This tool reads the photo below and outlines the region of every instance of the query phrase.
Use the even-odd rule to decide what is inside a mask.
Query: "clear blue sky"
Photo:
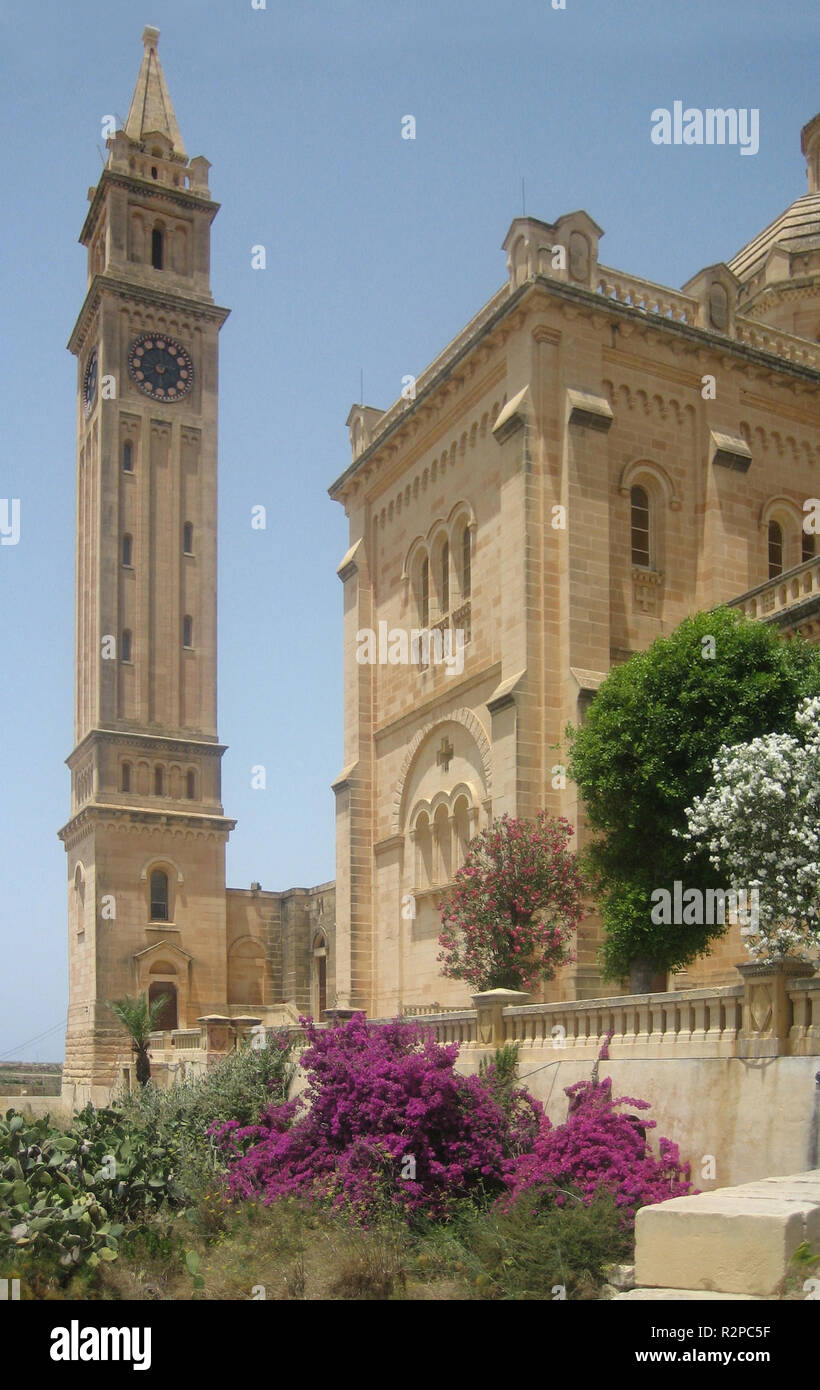
[[[334,571],[348,544],[345,516],[325,490],[350,462],[345,420],[364,372],[364,401],[386,408],[505,279],[501,240],[520,209],[523,176],[528,213],[548,221],[582,206],[604,229],[603,263],[673,286],[738,249],[806,188],[798,130],[820,107],[817,0],[568,1],[560,12],[547,0],[377,0],[272,0],[260,11],[248,0],[44,1],[27,5],[2,0],[0,31],[4,215],[0,222],[3,419],[0,496],[22,499],[20,544],[0,549],[2,713],[0,1055],[41,1061],[62,1058],[61,1032],[24,1048],[24,1041],[64,1022],[67,1001],[65,855],[55,833],[68,817],[72,724],[75,363],[64,347],[84,294],[85,254],[76,241],[87,210],[86,191],[99,178],[102,117],[127,113],[141,58],[143,25],[161,29],[160,55],[188,152],[211,160],[211,194],[223,205],[212,232],[212,284],[216,300],[233,310],[221,336],[219,726],[225,743],[223,805],[239,821],[227,854],[230,886],[302,887],[334,877],[332,780],[341,767],[341,587]],[[690,106],[758,107],[761,151],[749,158],[733,147],[657,147],[650,142],[650,112],[680,99]],[[250,507],[268,506],[268,531],[250,531]],[[250,768],[267,766],[267,791],[251,790]],[[267,270],[251,270],[250,247],[266,245]],[[401,139],[401,118],[415,115],[417,139]]]

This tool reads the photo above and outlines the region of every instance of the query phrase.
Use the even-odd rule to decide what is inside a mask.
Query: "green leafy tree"
[[[722,886],[704,850],[688,863],[684,856],[691,846],[672,833],[687,831],[686,810],[711,784],[711,762],[722,745],[742,743],[769,733],[795,731],[795,715],[802,698],[820,694],[820,650],[797,638],[786,641],[772,628],[725,608],[689,617],[672,633],[612,671],[600,687],[583,727],[567,730],[570,743],[569,772],[585,799],[589,826],[598,833],[586,854],[587,870],[594,881],[605,930],[601,964],[607,978],[637,977],[639,972],[673,970],[692,961],[726,930],[725,923],[657,926],[651,920],[653,890],[672,890],[675,881],[702,890]]]
[[[155,1031],[157,1022],[169,998],[166,994],[158,997],[154,1002],[149,1004],[147,993],[134,997],[127,996],[123,998],[109,1003],[108,1007],[121,1023],[131,1038],[136,1058],[136,1077],[139,1084],[143,1086],[150,1080],[149,1042],[151,1033]]]

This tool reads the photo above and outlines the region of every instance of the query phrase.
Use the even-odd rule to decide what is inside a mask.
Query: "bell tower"
[[[221,756],[216,724],[217,440],[218,335],[229,311],[215,305],[210,287],[210,228],[219,206],[210,197],[207,159],[187,155],[158,56],[158,30],[144,29],[142,62],[127,121],[107,139],[108,156],[79,238],[88,258],[86,295],[68,346],[77,359],[77,491],[75,597],[75,747],[67,761],[71,772],[71,814],[60,834],[68,859],[70,993],[64,1084],[76,1100],[105,1100],[132,1053],[106,1001],[143,991],[170,996],[160,1027],[191,1028],[199,1016],[224,1010],[227,996],[225,846],[234,822],[224,816],[221,800]]]

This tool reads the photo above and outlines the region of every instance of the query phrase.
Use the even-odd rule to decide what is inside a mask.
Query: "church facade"
[[[71,1099],[106,1099],[130,1059],[130,1047],[106,1003],[125,994],[166,995],[162,1055],[225,1050],[256,1024],[287,1023],[300,1012],[363,1009],[373,1017],[470,1004],[467,987],[439,975],[437,906],[473,835],[499,815],[565,814],[583,836],[582,809],[562,767],[562,730],[579,719],[609,670],[696,611],[731,601],[754,617],[818,638],[820,571],[803,504],[820,491],[820,116],[801,133],[810,190],[730,261],[706,268],[678,292],[600,264],[601,228],[582,210],[549,222],[515,218],[504,242],[508,275],[500,289],[388,411],[355,404],[348,418],[353,460],[329,490],[349,518],[349,547],[339,566],[344,612],[344,750],[336,783],[337,882],[284,892],[226,887],[225,848],[234,825],[222,806],[216,699],[216,529],[218,336],[228,312],[212,298],[209,237],[215,215],[205,158],[188,158],[157,54],[158,31],[146,28],[138,83],[124,129],[116,131],[80,237],[89,257],[86,296],[68,346],[77,358],[76,680],[70,818],[60,833],[67,855],[70,996],[63,1086]],[[580,928],[577,960],[544,990],[544,998],[563,1000],[609,995],[595,964],[600,925],[593,915]],[[731,935],[675,984],[732,981],[743,947]]]
[[[577,723],[609,670],[695,612],[733,601],[752,615],[818,637],[818,562],[803,503],[820,492],[820,115],[801,132],[810,190],[731,260],[705,268],[679,292],[607,267],[599,259],[600,227],[583,210],[546,222],[517,217],[506,235],[507,281],[388,411],[355,405],[348,418],[353,460],[329,491],[349,517],[350,546],[338,570],[344,589],[344,767],[337,781],[337,992],[341,1003],[383,1016],[423,1006],[470,1006],[466,985],[441,978],[437,961],[438,903],[471,835],[505,812],[530,818],[543,806],[585,832],[575,790],[563,775],[561,740],[567,722]],[[603,985],[595,962],[601,924],[593,915],[579,929],[578,959],[544,990],[546,1000],[584,999],[624,991]],[[738,980],[734,966],[745,954],[735,931],[674,985]],[[440,649],[412,637],[424,629],[439,635]]]

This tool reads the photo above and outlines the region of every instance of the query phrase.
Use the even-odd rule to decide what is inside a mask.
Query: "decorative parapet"
[[[815,369],[820,368],[820,350],[817,345],[804,338],[777,330],[755,320],[737,315],[735,319],[735,336],[736,340],[749,347],[787,360],[798,365]]]
[[[608,267],[599,264],[596,291],[604,299],[613,300],[645,313],[679,323],[695,326],[698,314],[698,301],[691,297],[632,275],[628,275]]]
[[[594,1061],[607,1034],[613,1034],[608,1048],[612,1060],[695,1059],[782,1056],[820,1056],[820,977],[811,965],[787,961],[782,968],[757,964],[738,966],[744,982],[737,985],[545,1004],[527,1004],[525,993],[506,990],[486,991],[474,997],[479,1008],[442,1008],[436,1004],[402,1008],[401,1017],[430,1029],[439,1044],[458,1043],[464,1051],[492,1048],[514,1043],[548,1052],[557,1061]],[[179,1030],[173,1034],[153,1034],[152,1038],[169,1040],[166,1047],[150,1047],[159,1085],[204,1068],[212,1053],[193,1045],[196,1030]],[[285,1031],[302,1051],[306,1041],[302,1026],[266,1028],[268,1042]],[[318,1029],[347,1021],[357,1009],[329,1009]],[[393,1021],[392,1017],[367,1020],[375,1026]],[[218,1026],[223,1020],[206,1020]]]
[[[794,1022],[794,986],[803,979],[814,978],[814,966],[798,960],[785,959],[774,963],[759,962],[741,965],[737,967],[744,980],[743,1024],[739,1039],[739,1056],[746,1058],[771,1057],[790,1055]],[[801,995],[801,1016],[808,1035],[812,1032],[816,1022],[813,1017],[810,1022],[808,1004],[812,994],[807,991],[808,999]]]
[[[745,617],[784,622],[777,616],[783,613],[783,619],[787,618],[785,610],[795,609],[794,620],[800,621],[799,606],[804,605],[814,608],[820,600],[820,554],[798,566],[731,600],[726,606],[730,608],[737,608]]]
[[[749,981],[732,986],[547,1004],[518,1004],[483,1010],[486,1016],[482,1027],[476,1009],[436,1014],[418,1011],[408,1015],[432,1029],[438,1042],[458,1042],[469,1050],[517,1042],[529,1048],[549,1049],[559,1061],[595,1060],[606,1034],[613,1033],[609,1048],[612,1060],[664,1058],[731,1058],[747,1055],[820,1055],[820,975],[801,979],[793,973],[786,978],[785,1004],[781,998],[777,1024],[773,1033],[765,1010],[747,1009],[747,1023],[742,1015]],[[499,1012],[503,1031],[498,1032],[496,1019],[488,1016]]]
[[[529,992],[500,988],[496,988],[478,993],[472,996],[477,1013],[476,1030],[476,1039],[479,1045],[503,1046],[505,1042],[505,1009],[524,1006],[529,996]]]
[[[820,1057],[820,976],[816,975],[812,977],[794,980],[787,990],[792,1006],[792,1023],[789,1036],[791,1055]]]

